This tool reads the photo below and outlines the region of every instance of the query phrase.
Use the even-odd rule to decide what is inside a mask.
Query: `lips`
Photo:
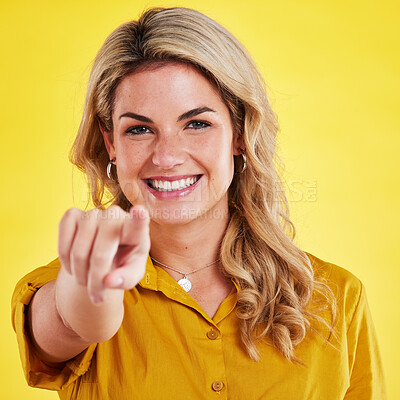
[[[200,179],[201,175],[194,175],[187,177],[163,177],[151,179],[145,179],[146,184],[152,189],[158,192],[167,192],[180,191],[188,188],[192,186]]]

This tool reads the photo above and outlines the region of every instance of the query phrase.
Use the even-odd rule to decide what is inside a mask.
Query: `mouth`
[[[158,192],[167,192],[178,191],[186,189],[192,186],[200,179],[202,175],[197,175],[189,177],[180,179],[173,180],[159,179],[145,179],[146,184],[152,189]]]

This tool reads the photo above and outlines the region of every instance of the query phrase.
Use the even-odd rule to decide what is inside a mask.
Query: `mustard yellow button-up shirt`
[[[305,339],[296,349],[296,355],[304,365],[290,362],[274,349],[269,339],[259,343],[261,359],[258,363],[249,359],[240,341],[239,321],[235,313],[237,288],[223,301],[214,317],[210,318],[192,297],[181,288],[173,278],[163,270],[153,265],[149,259],[143,280],[133,289],[125,293],[125,315],[121,327],[115,336],[106,342],[93,345],[59,369],[49,367],[37,358],[25,330],[25,310],[36,290],[56,277],[60,266],[57,260],[30,273],[19,282],[13,296],[13,325],[17,335],[22,363],[28,384],[34,387],[57,390],[61,399],[94,399],[98,400],[151,399],[191,400],[208,399],[335,400],[382,400],[386,398],[383,381],[381,363],[363,286],[358,279],[345,270],[309,255],[316,271],[328,281],[338,300],[338,321],[335,338],[330,346],[324,339],[310,330]]]

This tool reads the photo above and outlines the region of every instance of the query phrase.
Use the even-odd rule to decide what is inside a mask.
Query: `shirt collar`
[[[145,275],[138,283],[140,287],[151,290],[160,291],[164,293],[168,297],[196,309],[203,314],[206,318],[212,320],[204,312],[193,298],[181,288],[177,282],[165,271],[161,267],[155,266],[149,256],[147,260]],[[237,294],[240,290],[238,285],[232,280],[234,286],[231,292],[226,299],[222,302],[220,307],[213,319],[213,323],[217,323],[219,322],[232,312],[236,305],[237,298]]]

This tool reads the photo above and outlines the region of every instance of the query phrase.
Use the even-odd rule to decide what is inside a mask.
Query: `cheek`
[[[205,167],[209,170],[211,180],[215,183],[219,184],[222,190],[226,190],[229,186],[232,180],[234,172],[234,158],[232,148],[232,144],[226,141],[223,142],[215,143],[214,146],[207,147],[203,157]]]
[[[121,189],[125,195],[131,202],[135,201],[138,194],[138,182],[139,180],[138,175],[144,162],[143,157],[143,153],[136,147],[131,146],[127,146],[124,148],[122,147],[116,151],[117,158],[116,161],[118,178]]]
[[[211,159],[215,162],[216,154],[219,158],[223,158],[226,160],[227,157],[233,157],[233,133],[226,127],[224,126],[217,129],[204,137],[196,143],[197,147],[197,151],[201,150]]]
[[[122,170],[122,167],[118,177],[119,181],[119,185],[126,198],[130,201],[131,204],[136,205],[143,204],[143,200],[142,193],[140,186],[142,183],[138,177],[137,173],[133,169],[126,169]]]
[[[221,139],[210,148],[210,154],[214,159],[214,163],[219,163],[223,168],[228,169],[233,166],[233,148],[232,139],[231,135],[225,135],[228,137]]]
[[[141,165],[143,165],[145,156],[145,151],[140,147],[144,147],[134,143],[124,142],[119,144],[116,148],[116,161],[119,173],[123,176],[130,176],[133,174],[137,173]]]

